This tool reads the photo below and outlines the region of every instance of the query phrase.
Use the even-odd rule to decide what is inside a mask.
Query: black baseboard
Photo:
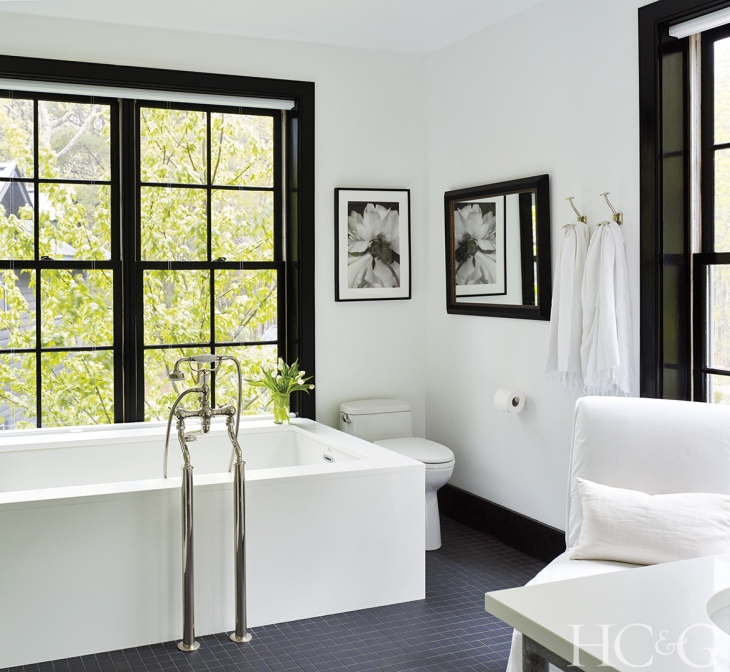
[[[564,532],[489,501],[456,487],[447,484],[438,491],[439,510],[441,514],[476,530],[490,535],[502,541],[508,545],[530,556],[548,563],[566,550]]]

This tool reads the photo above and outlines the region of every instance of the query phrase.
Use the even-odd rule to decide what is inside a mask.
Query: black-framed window
[[[115,380],[119,380],[120,306],[115,305],[115,286],[120,277],[118,201],[118,108],[117,101],[76,97],[42,96],[0,91],[0,381],[0,415],[6,428],[114,422],[117,403]]]
[[[698,254],[694,254],[694,287],[695,331],[694,396],[696,400],[714,403],[730,404],[730,26],[701,34],[702,104],[701,109],[702,155],[702,223]]]
[[[135,103],[137,164],[137,246],[132,274],[143,315],[138,380],[144,381],[142,404],[145,419],[166,419],[169,406],[180,391],[179,386],[166,380],[176,357],[218,352],[238,356],[247,377],[259,376],[262,368],[273,368],[286,335],[278,289],[284,274],[281,239],[282,226],[281,119],[280,112],[144,102]],[[243,403],[245,412],[267,412],[271,399],[263,388],[246,388]],[[213,403],[234,402],[237,388],[232,377],[221,376],[213,390]]]
[[[274,365],[277,356],[300,360],[302,367],[314,372],[313,197],[313,85],[308,83],[0,57],[0,76],[64,79],[73,84],[98,84],[205,93],[291,99],[295,109],[169,103],[164,100],[107,99],[7,92],[0,105],[17,123],[0,126],[0,193],[4,210],[0,222],[0,291],[0,416],[7,416],[5,427],[64,425],[138,421],[166,416],[170,396],[175,392],[165,374],[176,357],[193,352],[226,352],[239,356],[246,375]],[[244,413],[265,412],[268,400],[252,387],[244,402]],[[303,416],[314,418],[314,397],[299,395],[292,406]],[[234,381],[222,380],[213,393],[221,404],[233,397]],[[54,173],[45,170],[44,145],[52,147],[48,154],[60,167]],[[19,140],[17,124],[29,131]],[[75,128],[61,134],[64,123]]]
[[[730,250],[717,247],[730,220],[724,192],[729,186],[726,165],[730,151],[730,135],[726,118],[730,113],[730,100],[715,98],[715,44],[730,34],[725,28],[681,39],[670,36],[669,27],[729,6],[729,0],[664,0],[639,8],[639,45],[641,161],[641,396],[727,403],[730,398],[725,392],[730,366],[725,355],[729,326],[725,326],[730,305],[728,299]]]

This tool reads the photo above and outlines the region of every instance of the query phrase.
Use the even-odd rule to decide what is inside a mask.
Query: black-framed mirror
[[[549,320],[552,296],[549,181],[548,174],[445,192],[447,313],[528,319]]]

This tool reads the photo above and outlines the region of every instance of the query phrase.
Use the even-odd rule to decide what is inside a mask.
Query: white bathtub
[[[164,426],[134,425],[83,430],[42,430],[0,433],[0,668],[166,641],[181,638],[181,580],[180,449],[173,431],[170,444],[169,480],[161,479]],[[277,427],[267,420],[241,421],[240,441],[247,466],[247,538],[249,627],[425,598],[424,507],[424,465],[310,420],[296,420],[290,427]],[[195,525],[196,635],[232,630],[234,624],[232,478],[226,471],[231,447],[220,428],[190,446],[195,471]]]

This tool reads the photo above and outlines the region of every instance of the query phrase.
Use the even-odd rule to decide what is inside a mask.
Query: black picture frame
[[[410,189],[382,188],[335,188],[334,193],[335,246],[335,298],[336,302],[384,300],[409,300],[411,296],[411,254]],[[371,223],[378,228],[377,232],[372,228]]]
[[[444,196],[446,283],[446,306],[448,314],[489,316],[541,320],[550,320],[552,288],[549,174],[540,175],[445,192]],[[465,201],[512,195],[520,194],[520,212],[525,208],[522,194],[535,195],[536,223],[535,227],[537,291],[535,305],[471,303],[464,302],[464,296],[457,296],[456,273],[457,268],[454,229],[454,206]],[[525,251],[521,249],[520,254],[524,267]],[[525,298],[524,291],[521,298],[524,304]],[[506,252],[504,267],[506,274]]]

